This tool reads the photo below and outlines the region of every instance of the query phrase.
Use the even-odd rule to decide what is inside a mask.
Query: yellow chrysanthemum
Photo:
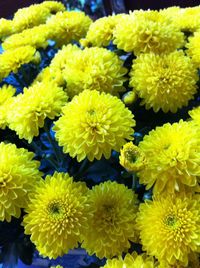
[[[35,48],[34,48],[30,46],[26,46],[22,47],[6,51],[2,54],[0,54],[0,81],[4,78],[8,76],[10,72],[12,72],[16,73],[20,67],[24,64],[28,63],[35,60],[36,57],[38,57]]]
[[[184,267],[188,267],[188,256],[191,252],[200,250],[200,200],[198,195],[193,197],[178,197],[170,195],[170,196],[161,197],[152,201],[146,201],[146,203],[140,205],[140,211],[137,217],[137,226],[140,231],[140,235],[143,248],[149,254],[158,258],[158,260],[166,261],[173,266],[178,260]]]
[[[73,180],[68,174],[60,173],[54,173],[54,176],[47,176],[45,180],[40,182],[40,185],[36,188],[35,193],[31,198],[27,211],[28,214],[24,217],[23,223],[25,228],[25,234],[31,235],[31,241],[35,244],[37,249],[43,256],[47,256],[51,258],[56,258],[68,252],[68,250],[78,246],[78,244],[81,240],[80,236],[87,230],[90,213],[88,207],[87,198],[86,194],[88,190],[84,183],[79,183],[73,182]]]
[[[187,267],[190,268],[199,268],[200,266],[199,254],[197,253],[191,252],[191,254],[188,254],[188,263]],[[161,261],[159,266],[157,267],[160,268],[184,268],[184,264],[183,266],[178,260],[174,265],[167,264],[169,263],[165,261]]]
[[[12,216],[19,218],[21,214],[21,208],[25,208],[28,204],[29,200],[29,195],[33,190],[36,184],[40,179],[41,174],[38,169],[39,165],[38,161],[33,160],[34,154],[22,148],[18,149],[14,144],[6,144],[2,142],[0,144],[0,221],[6,221],[10,222]]]
[[[67,44],[72,41],[79,41],[79,39],[85,36],[89,27],[92,22],[92,20],[87,16],[86,16],[84,12],[72,11],[67,11],[65,12],[59,12],[54,16],[53,16],[47,21],[47,25],[50,29],[50,36],[49,34],[50,39],[51,39],[55,40],[57,45],[61,47],[62,45]]]
[[[194,110],[189,111],[189,114],[196,124],[200,126],[200,105],[199,107],[192,109]]]
[[[19,33],[14,34],[9,37],[3,42],[2,47],[6,50],[17,48],[24,46],[31,46],[35,48],[46,48],[48,44],[47,40],[49,39],[49,34],[50,30],[48,26],[46,25],[38,25],[40,26],[36,26],[30,29],[26,29]]]
[[[110,42],[113,38],[113,32],[115,27],[119,22],[121,18],[126,16],[128,15],[122,14],[117,14],[119,15],[104,17],[97,20],[91,24],[87,33],[86,38],[81,40],[80,43],[84,46],[91,46],[89,45],[100,47],[104,46],[108,46]]]
[[[136,125],[132,114],[117,97],[114,97],[109,94],[101,93],[101,94],[97,91],[92,91],[86,90],[74,97],[72,101],[63,108],[63,114],[55,124],[54,130],[56,131],[56,138],[58,141],[60,146],[63,146],[64,153],[69,153],[71,157],[77,157],[78,162],[82,160],[86,157],[92,162],[95,158],[99,160],[103,154],[107,160],[110,156],[112,150],[119,151],[121,147],[125,144],[126,139],[131,140],[132,138],[133,131],[132,127]]]
[[[131,255],[130,254],[126,254],[124,260],[122,258],[116,259],[118,258],[111,259],[113,260],[107,260],[107,262],[105,266],[102,267],[107,268],[153,268],[157,267],[157,263],[156,265],[152,257],[147,257],[145,254],[139,255],[135,252]]]
[[[51,268],[63,268],[63,266],[59,265],[55,266],[51,266]]]
[[[171,192],[177,191],[180,192],[185,189],[189,189],[197,186],[197,179],[200,175],[200,141],[197,129],[191,124],[187,122],[181,121],[178,123],[170,124],[168,123],[151,131],[149,134],[144,137],[143,141],[139,143],[139,150],[141,150],[145,157],[145,166],[138,173],[140,179],[140,183],[146,184],[148,189],[154,185],[154,193],[159,194],[164,191]]]
[[[127,106],[131,105],[136,102],[137,98],[137,93],[136,95],[135,91],[129,91],[127,92],[123,95],[122,99],[126,106],[127,104]]]
[[[122,49],[127,52],[134,52],[135,56],[143,52],[165,53],[173,51],[177,48],[182,47],[184,43],[184,36],[178,28],[169,20],[164,16],[163,16],[156,11],[136,11],[128,16],[121,18],[120,23],[117,24],[114,33],[114,44],[116,44],[119,49]]]
[[[54,1],[47,1],[49,2],[44,2],[40,4],[35,4],[28,7],[23,8],[19,9],[18,10],[15,14],[13,20],[13,24],[14,32],[19,32],[25,30],[23,29],[31,28],[35,26],[37,26],[46,22],[47,18],[53,14],[58,12],[59,11],[63,11],[65,10],[65,6],[61,3]]]
[[[134,228],[135,224],[135,220],[137,209],[137,198],[133,191],[127,188],[125,185],[116,183],[116,182],[107,181],[98,185],[94,186],[88,195],[88,200],[90,204],[90,209],[93,213],[92,219],[89,222],[89,227],[86,232],[83,233],[83,242],[82,246],[86,249],[89,254],[91,255],[95,253],[99,258],[104,258],[102,257],[110,258],[114,256],[119,256],[123,252],[127,251],[130,246],[130,242],[128,241],[133,241],[136,237],[135,229]]]
[[[200,49],[199,45],[200,41],[200,31],[195,33],[194,34],[192,37],[189,37],[189,41],[186,45],[187,49],[188,47],[187,54],[191,57],[192,61],[197,68],[200,68]]]
[[[20,139],[24,138],[30,143],[34,136],[39,136],[39,128],[43,127],[44,125],[45,118],[53,119],[61,114],[61,109],[67,101],[67,97],[66,93],[61,89],[63,88],[57,87],[54,83],[46,82],[37,83],[30,87],[24,89],[24,93],[17,95],[11,106],[11,108],[8,112],[8,118],[9,128],[16,131]]]
[[[5,85],[1,88],[0,89],[0,128],[4,129],[7,125],[7,112],[9,109],[9,105],[11,105],[13,98],[12,98],[16,91],[16,90],[13,86],[9,85]]]
[[[132,69],[130,73],[130,86],[134,88],[139,96],[142,100],[142,105],[146,104],[145,105],[146,109],[153,108],[154,112],[158,112],[161,108],[165,112],[170,111],[174,113],[178,110],[177,109],[187,105],[189,100],[193,99],[194,94],[197,92],[197,86],[196,84],[199,78],[198,73],[191,61],[190,58],[184,55],[183,51],[176,51],[169,54],[157,55],[152,53],[146,54],[141,54],[137,59],[133,61]]]
[[[179,10],[179,11],[172,19],[175,25],[181,30],[185,32],[194,32],[200,29],[200,6],[196,6],[196,7],[183,8]]]
[[[127,72],[127,69],[123,67],[123,61],[119,59],[117,55],[109,50],[102,48],[95,47],[91,48],[85,48],[83,51],[81,50],[74,51],[72,56],[70,46],[68,55],[66,59],[66,63],[62,72],[62,73],[67,85],[67,92],[70,97],[72,97],[85,89],[93,90],[97,90],[109,93],[115,95],[125,90],[123,83],[128,79],[124,77]]]
[[[4,39],[5,37],[10,35],[13,31],[12,26],[12,22],[11,20],[7,20],[3,18],[1,18],[0,21],[0,40]]]
[[[120,151],[120,158],[119,156],[120,163],[123,167],[130,171],[139,171],[145,164],[145,158],[141,150],[139,150],[137,146],[136,146],[131,142],[127,143],[126,143]]]

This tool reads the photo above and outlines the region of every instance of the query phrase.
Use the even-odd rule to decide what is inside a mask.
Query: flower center
[[[165,224],[170,227],[176,227],[177,225],[178,220],[175,216],[171,215],[173,216],[168,216],[165,221]]]
[[[48,212],[51,217],[56,218],[62,218],[64,216],[65,212],[65,210],[63,206],[60,202],[56,201],[52,202],[48,205]]]
[[[134,163],[136,161],[137,157],[136,158],[137,152],[133,150],[128,150],[126,151],[125,152],[125,157],[129,162]]]

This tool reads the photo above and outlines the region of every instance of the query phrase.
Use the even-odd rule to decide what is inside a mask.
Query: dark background
[[[198,5],[200,5],[200,0],[102,0],[104,7],[106,15],[111,14],[113,10],[115,13],[126,12],[128,12],[128,10],[141,9],[147,9],[149,8],[154,9],[158,9],[171,6],[177,5],[181,7],[190,7]],[[0,17],[8,17],[12,15],[18,9],[22,7],[28,6],[34,3],[39,3],[44,1],[41,0],[0,0]],[[88,5],[90,1],[86,0],[87,4]]]

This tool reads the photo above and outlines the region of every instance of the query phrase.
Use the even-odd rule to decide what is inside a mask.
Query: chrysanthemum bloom
[[[190,268],[196,268],[200,267],[200,265],[199,254],[197,253],[191,252],[188,256],[188,263],[187,267]],[[171,265],[167,262],[165,261],[161,261],[158,267],[159,268],[184,268],[184,265],[182,264],[178,261],[173,265]]]
[[[9,85],[5,85],[1,88],[0,89],[0,128],[5,129],[5,128],[7,124],[7,111],[9,110],[9,106],[14,98],[12,98],[16,91],[16,90],[13,86]]]
[[[149,52],[160,53],[166,52],[165,53],[173,51],[177,48],[184,46],[184,36],[182,32],[164,16],[163,16],[156,11],[136,11],[129,15],[120,19],[120,23],[117,24],[114,33],[114,44],[116,44],[119,49],[122,49],[127,52],[133,52],[136,56],[142,52],[147,53]]]
[[[13,21],[12,24],[14,29],[12,30],[15,32],[19,32],[25,30],[23,29],[31,28],[35,26],[37,26],[46,22],[47,18],[51,16],[51,14],[57,13],[59,11],[63,11],[65,10],[65,6],[61,3],[54,1],[47,1],[49,2],[44,2],[40,4],[35,4],[28,7],[23,8],[19,9],[18,10],[14,15]]]
[[[85,36],[92,21],[84,12],[70,11],[67,11],[63,12],[59,12],[54,16],[53,16],[47,21],[47,25],[50,29],[50,39],[52,39],[56,41],[57,46],[61,47],[62,45],[67,44],[72,41],[78,41]]]
[[[126,139],[131,141],[133,132],[132,127],[136,125],[132,114],[117,97],[114,97],[109,94],[101,93],[101,94],[97,91],[92,91],[86,90],[74,97],[71,102],[66,105],[63,109],[63,114],[55,124],[54,128],[59,145],[62,146],[65,153],[69,153],[71,157],[76,157],[79,162],[86,157],[92,162],[95,158],[99,160],[103,155],[107,160],[110,156],[112,150],[119,151],[122,146],[126,143]]]
[[[53,119],[58,116],[59,116],[61,112],[61,108],[65,105],[67,101],[67,97],[66,93],[61,89],[63,88],[57,87],[54,83],[46,82],[37,83],[30,87],[24,89],[24,93],[17,95],[11,106],[11,108],[8,112],[8,118],[9,128],[16,131],[20,139],[24,138],[30,143],[34,136],[39,136],[39,128],[43,127],[44,125],[45,118]]]
[[[116,259],[118,258],[115,258],[111,260],[107,260],[107,262],[105,266],[102,267],[104,268],[143,268],[153,268],[158,267],[156,263],[154,261],[152,257],[149,257],[144,254],[140,255],[138,255],[135,251],[132,255],[128,254],[126,254],[124,260],[122,258]]]
[[[131,142],[127,143],[126,143],[120,151],[120,158],[119,156],[120,163],[123,167],[130,171],[138,171],[144,167],[145,163],[145,159],[144,155],[141,150],[139,150],[137,146],[136,146]]]
[[[28,29],[26,29],[19,33],[14,34],[10,36],[3,42],[2,47],[6,50],[17,48],[24,46],[31,46],[35,48],[45,48],[48,46],[49,32],[50,32],[49,27],[45,24],[43,25],[35,26],[35,27]]]
[[[104,46],[108,46],[110,42],[113,38],[113,33],[115,26],[119,23],[121,18],[127,16],[126,14],[117,14],[119,15],[104,17],[99,19],[93,22],[90,26],[85,39],[80,40],[80,43],[84,46],[91,46],[89,45],[101,47]]]
[[[65,80],[67,84],[67,92],[71,98],[85,89],[97,90],[109,93],[115,95],[125,90],[123,84],[128,78],[124,77],[127,72],[127,69],[123,67],[123,61],[119,59],[116,54],[108,50],[103,48],[94,47],[92,48],[85,48],[84,50],[74,51],[73,56],[69,54],[68,55],[65,66],[62,73]],[[71,49],[69,49],[69,53],[70,53]]]
[[[133,191],[127,188],[125,185],[116,183],[116,182],[107,181],[98,185],[94,186],[88,195],[88,199],[90,204],[90,208],[93,213],[92,219],[89,222],[89,227],[86,232],[83,233],[83,242],[82,247],[86,249],[89,254],[91,255],[95,253],[99,258],[104,258],[102,257],[110,258],[114,256],[118,256],[127,251],[130,246],[130,242],[128,241],[132,241],[136,238],[135,225],[135,220],[137,209],[137,198]]]
[[[199,78],[197,70],[192,63],[190,58],[184,55],[183,51],[176,51],[169,54],[156,55],[152,53],[145,54],[141,54],[137,59],[133,61],[132,69],[130,73],[130,86],[134,88],[138,95],[142,100],[141,105],[145,105],[146,109],[153,108],[154,112],[158,112],[161,108],[165,113],[170,111],[174,113],[178,110],[177,109],[187,105],[189,100],[193,99],[194,94],[197,92],[197,86],[196,84]]]
[[[200,30],[199,32],[195,32],[193,36],[191,37],[189,37],[189,41],[186,45],[187,49],[188,47],[187,54],[191,57],[192,61],[197,68],[200,68],[200,49],[199,45],[200,39]],[[200,25],[199,26],[200,28]]]
[[[19,149],[13,144],[8,143],[8,144],[1,142],[0,145],[0,221],[6,221],[10,222],[12,216],[19,218],[21,214],[21,208],[24,208],[28,205],[30,192],[32,192],[35,186],[40,179],[41,174],[38,169],[39,165],[38,161],[33,160],[34,154],[22,148]]]
[[[194,121],[199,127],[200,125],[200,106],[196,108],[195,108],[190,111],[189,110],[189,114]]]
[[[152,201],[148,200],[145,204],[140,204],[140,211],[137,217],[137,226],[140,232],[140,236],[143,249],[149,254],[156,257],[159,260],[165,261],[172,265],[179,261],[184,267],[188,267],[188,257],[191,252],[199,252],[200,248],[199,240],[200,242],[200,200],[198,195],[191,197],[182,196],[178,197],[170,195],[169,196],[161,197]]]
[[[141,150],[145,156],[145,167],[138,172],[140,183],[147,185],[147,189],[149,189],[154,185],[153,189],[155,194],[159,194],[164,191],[171,192],[177,191],[180,192],[187,189],[197,186],[197,179],[200,175],[200,141],[198,131],[190,123],[181,121],[178,123],[170,124],[168,123],[149,132],[149,134],[144,137],[143,141],[139,143],[139,150]]]
[[[0,21],[0,40],[1,40],[10,35],[10,33],[11,35],[13,30],[12,27],[12,21],[10,20],[6,20],[8,19],[1,18]]]
[[[135,91],[129,91],[127,92],[123,95],[122,99],[126,106],[127,104],[127,106],[131,105],[136,102],[137,98],[137,93],[136,95]]]
[[[68,174],[60,173],[54,173],[54,176],[47,176],[45,180],[41,181],[39,186],[36,188],[35,193],[31,198],[27,211],[28,214],[24,217],[23,223],[25,228],[25,233],[31,235],[31,241],[35,244],[37,249],[43,256],[47,256],[51,258],[56,258],[68,252],[68,250],[78,246],[78,242],[81,242],[80,235],[86,231],[88,227],[88,223],[90,216],[87,200],[87,188],[85,184],[80,182],[76,183]]]
[[[38,55],[35,49],[36,48],[34,48],[30,46],[26,46],[22,47],[6,51],[2,54],[0,54],[0,81],[4,78],[8,76],[10,72],[12,72],[16,73],[20,67],[24,64],[28,63],[35,60],[35,57],[38,57]]]

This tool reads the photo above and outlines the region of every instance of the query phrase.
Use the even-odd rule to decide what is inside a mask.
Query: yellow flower
[[[127,143],[126,143],[120,151],[120,158],[119,156],[120,163],[123,167],[130,171],[138,171],[142,169],[144,167],[145,163],[145,159],[144,155],[141,150],[131,142]]]
[[[1,40],[10,35],[10,33],[11,35],[13,31],[12,26],[12,22],[11,20],[7,20],[3,18],[1,18],[0,21],[0,40]]]
[[[63,266],[59,265],[55,266],[51,266],[51,268],[63,268]]]
[[[116,54],[106,49],[97,47],[91,48],[86,48],[82,51],[83,50],[74,50],[72,55],[71,52],[71,47],[69,47],[69,53],[66,53],[66,63],[62,72],[67,85],[67,92],[70,97],[72,97],[85,89],[103,91],[117,96],[119,92],[123,92],[125,89],[123,83],[128,79],[124,77],[127,72],[127,69],[123,67],[123,61],[119,59]]]
[[[2,54],[0,54],[0,81],[4,78],[8,76],[10,72],[12,72],[16,73],[20,67],[24,64],[28,63],[35,60],[35,58],[37,55],[35,48],[34,48],[30,46],[26,46],[22,47],[6,51]]]
[[[33,160],[34,154],[22,148],[18,149],[14,144],[8,144],[1,142],[0,145],[0,221],[6,221],[10,222],[12,216],[19,218],[21,214],[21,208],[25,208],[28,204],[29,200],[29,195],[33,190],[36,184],[40,179],[41,174],[38,169],[39,165],[38,161]]]
[[[57,87],[54,83],[48,82],[44,82],[40,83],[37,83],[30,87],[24,89],[24,93],[17,95],[11,106],[11,108],[8,112],[8,118],[9,128],[16,131],[20,139],[24,138],[30,143],[34,136],[39,136],[39,128],[43,128],[45,119],[46,118],[54,119],[55,117],[60,115],[62,106],[64,106],[67,101],[67,97],[66,93],[61,89],[63,88]]]
[[[199,243],[200,239],[200,200],[198,195],[191,197],[185,197],[187,196],[179,197],[170,195],[168,196],[158,198],[140,205],[140,211],[137,217],[137,226],[140,231],[140,236],[143,248],[149,254],[156,257],[159,260],[165,261],[172,265],[179,261],[184,267],[188,267],[188,258],[190,253],[194,251],[199,251],[200,247]]]
[[[153,108],[154,112],[158,112],[161,108],[165,112],[170,111],[174,113],[177,112],[177,109],[187,105],[189,100],[193,99],[194,94],[197,92],[197,86],[196,84],[199,78],[197,70],[194,67],[189,57],[184,55],[183,51],[176,51],[169,54],[157,55],[152,53],[146,54],[141,54],[137,59],[133,61],[133,65],[130,74],[130,86],[134,88],[139,96],[142,100],[142,105],[145,104],[146,109]]]
[[[144,137],[143,141],[139,143],[139,148],[145,156],[145,167],[138,172],[140,183],[147,185],[147,189],[151,188],[154,185],[153,189],[155,194],[159,194],[166,191],[171,193],[175,191],[181,192],[185,189],[187,190],[192,189],[198,185],[197,180],[200,175],[200,141],[197,129],[189,123],[181,121],[178,123],[170,124],[168,123],[151,131],[149,134]]]
[[[111,260],[107,260],[107,262],[105,266],[102,267],[105,268],[153,268],[157,267],[157,264],[155,264],[153,258],[151,257],[147,257],[145,254],[139,255],[135,252],[131,255],[130,254],[126,254],[124,260],[122,258],[116,259],[118,258],[115,258]]]
[[[136,102],[137,98],[137,94],[133,91],[129,91],[127,92],[123,95],[122,99],[125,104],[125,105],[129,106],[127,105],[131,105]]]
[[[119,151],[122,146],[126,141],[126,139],[131,140],[132,138],[133,131],[132,127],[136,125],[132,114],[117,97],[114,97],[109,94],[101,93],[101,94],[97,91],[92,91],[86,90],[74,97],[71,102],[66,105],[63,109],[63,114],[55,124],[54,130],[56,131],[56,138],[60,146],[63,146],[64,153],[69,153],[71,157],[76,157],[79,162],[86,157],[92,162],[95,158],[99,160],[103,154],[107,160],[111,154],[111,150]]]
[[[0,90],[0,128],[5,129],[5,128],[7,125],[7,112],[9,109],[10,104],[11,106],[12,100],[15,98],[12,98],[16,91],[16,89],[10,85],[3,85],[2,89],[1,87]]]
[[[92,23],[90,26],[85,39],[80,40],[80,43],[84,46],[91,46],[89,45],[101,47],[104,46],[108,46],[110,42],[113,38],[113,32],[115,27],[122,17],[126,16],[128,15],[122,14],[117,14],[119,15],[104,17],[99,19]]]
[[[18,9],[18,11],[14,14],[13,23],[14,32],[19,32],[25,30],[23,29],[31,28],[35,26],[37,26],[46,22],[47,18],[53,14],[58,12],[59,11],[64,11],[65,9],[64,5],[61,3],[54,1],[47,1],[49,2],[44,2],[40,4],[35,4],[24,8]]]
[[[200,49],[199,45],[200,39],[200,30],[199,32],[195,32],[193,36],[191,37],[189,37],[189,41],[186,45],[186,48],[188,48],[187,53],[190,57],[191,57],[192,61],[197,68],[200,68]]]
[[[120,19],[120,23],[117,24],[114,33],[114,44],[116,44],[119,49],[122,49],[127,52],[134,52],[135,56],[143,52],[165,53],[173,51],[177,48],[184,46],[184,36],[178,28],[169,20],[164,16],[163,16],[156,11],[136,11],[129,15]]]
[[[86,33],[89,27],[92,22],[90,18],[86,16],[84,12],[72,11],[68,11],[64,12],[59,12],[54,16],[53,16],[48,20],[46,25],[51,29],[49,29],[50,33],[49,38],[55,40],[57,45],[57,46],[61,47],[62,45],[67,44],[72,41],[77,41],[86,35]]]
[[[56,258],[68,252],[68,250],[78,246],[78,244],[81,240],[80,235],[85,232],[88,227],[87,221],[89,220],[90,214],[88,207],[87,199],[86,195],[88,190],[84,183],[79,183],[73,182],[73,180],[68,174],[60,173],[54,173],[53,176],[47,176],[45,180],[41,181],[39,186],[36,188],[35,193],[31,198],[27,210],[28,215],[25,215],[23,223],[25,228],[25,234],[31,235],[31,241],[35,244],[37,249],[43,256],[47,256],[50,258]]]
[[[200,267],[199,253],[198,255],[198,253],[190,252],[192,253],[188,254],[188,263],[187,267],[190,268],[196,268]],[[173,265],[167,264],[169,263],[165,261],[161,261],[159,266],[157,267],[160,268],[184,268],[184,265],[182,264],[178,261]]]
[[[9,37],[4,41],[2,45],[3,49],[7,50],[17,48],[24,46],[31,46],[35,48],[46,48],[48,44],[47,40],[49,39],[49,32],[50,30],[48,26],[46,25],[40,25],[29,29],[26,29],[19,33],[14,34]]]
[[[200,105],[199,107],[192,109],[194,110],[189,111],[189,114],[194,121],[199,127],[200,125]]]
[[[95,253],[100,259],[104,257],[109,258],[120,255],[128,250],[130,246],[130,241],[134,240],[136,236],[134,225],[135,225],[135,220],[137,209],[136,202],[137,204],[137,198],[133,191],[127,188],[125,185],[116,183],[116,182],[107,181],[98,185],[94,186],[88,195],[88,200],[90,204],[90,209],[93,213],[92,219],[89,222],[89,227],[86,232],[83,233],[83,242],[82,246],[87,250],[87,252],[91,255]]]

